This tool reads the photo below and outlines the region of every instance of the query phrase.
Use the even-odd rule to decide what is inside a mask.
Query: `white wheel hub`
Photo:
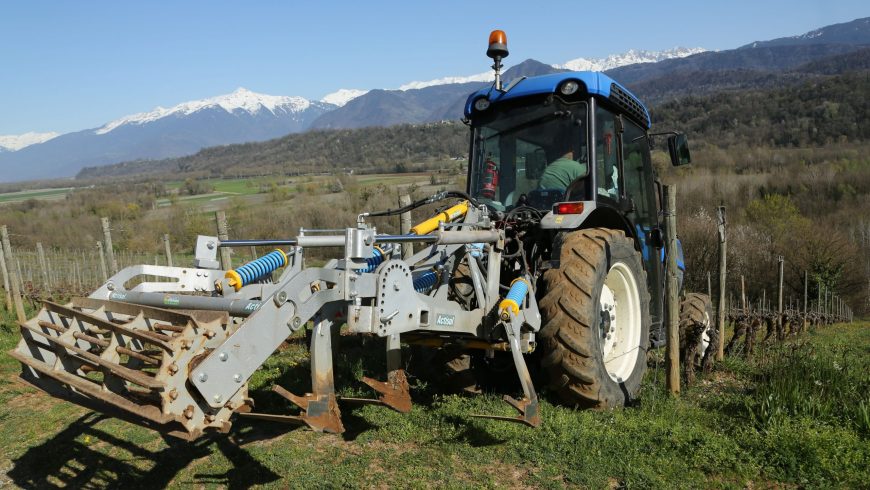
[[[634,369],[640,352],[642,324],[640,297],[637,281],[631,270],[626,264],[619,262],[611,267],[605,279],[600,295],[600,341],[605,367],[611,379],[617,382],[623,382],[630,376]]]

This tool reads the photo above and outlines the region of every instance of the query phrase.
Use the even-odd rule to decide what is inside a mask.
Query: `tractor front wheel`
[[[635,249],[633,241],[621,231],[602,228],[593,228],[564,233],[557,236],[553,256],[559,260],[559,266],[544,272],[544,294],[539,303],[544,322],[539,335],[540,347],[543,351],[542,364],[550,379],[549,386],[557,392],[562,401],[570,405],[600,408],[624,406],[637,396],[646,367],[650,322],[649,304],[650,300],[640,253]]]

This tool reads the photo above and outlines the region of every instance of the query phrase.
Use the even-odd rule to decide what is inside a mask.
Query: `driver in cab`
[[[559,156],[548,165],[542,174],[538,184],[539,189],[556,189],[565,191],[571,183],[577,179],[586,175],[588,171],[588,166],[586,162],[581,162],[576,159],[571,137],[562,137],[556,143],[561,143],[553,153]]]

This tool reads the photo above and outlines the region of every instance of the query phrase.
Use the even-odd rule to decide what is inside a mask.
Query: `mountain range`
[[[334,105],[293,97],[274,96],[255,93],[242,87],[230,94],[186,103],[169,108],[158,107],[153,111],[126,116],[96,128],[60,135],[42,143],[30,145],[16,151],[0,153],[0,168],[6,169],[3,180],[11,181],[30,180],[73,176],[84,167],[141,159],[159,159],[194,153],[205,147],[271,139],[306,129],[321,115],[335,109]]]
[[[83,168],[136,160],[153,160],[192,154],[205,147],[266,140],[313,129],[342,129],[459,119],[467,94],[491,83],[491,73],[461,77],[449,77],[421,82],[411,82],[393,90],[342,89],[316,101],[295,97],[258,94],[241,88],[230,94],[126,116],[96,128],[61,135],[29,134],[16,137],[0,137],[0,168],[7,169],[2,180],[13,181],[73,176]],[[656,103],[680,96],[721,90],[789,83],[817,75],[825,69],[825,61],[838,67],[856,53],[858,62],[868,59],[860,54],[870,48],[870,17],[817,29],[802,35],[752,43],[736,49],[714,52],[696,48],[679,48],[662,52],[633,51],[600,59],[575,59],[555,66],[530,59],[512,67],[504,73],[505,80],[569,70],[600,70],[620,81],[648,103]]]

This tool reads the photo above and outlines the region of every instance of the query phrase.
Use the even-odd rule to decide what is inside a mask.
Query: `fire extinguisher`
[[[481,196],[492,200],[495,196],[495,192],[499,182],[498,169],[496,164],[489,156],[484,164],[485,166],[482,178],[482,185]]]

